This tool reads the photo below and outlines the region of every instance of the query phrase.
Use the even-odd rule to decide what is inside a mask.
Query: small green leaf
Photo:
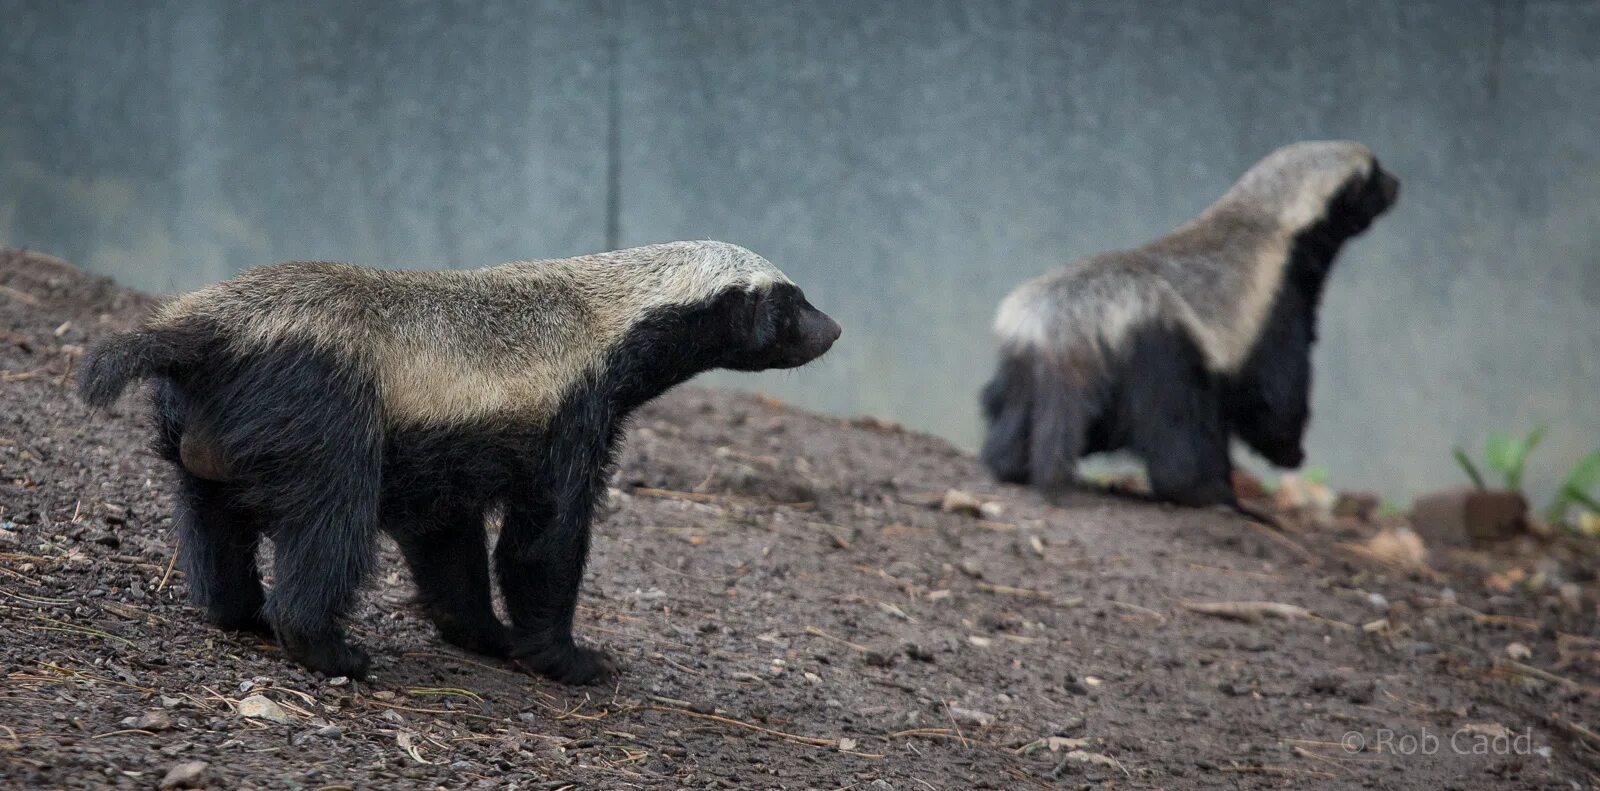
[[[1570,469],[1562,486],[1563,490],[1570,490],[1585,494],[1600,485],[1600,450],[1596,450],[1578,461]]]
[[[1454,458],[1478,490],[1483,491],[1487,488],[1480,472],[1477,467],[1463,449],[1458,446],[1453,449]]]
[[[1307,482],[1322,486],[1327,486],[1330,479],[1330,472],[1328,468],[1323,466],[1313,466],[1302,469],[1297,473],[1299,478]]]
[[[1522,439],[1502,434],[1491,434],[1486,443],[1486,462],[1491,468],[1505,475],[1506,488],[1513,491],[1520,491],[1526,463],[1531,452],[1542,440],[1546,432],[1546,427],[1541,426]]]
[[[1501,473],[1508,475],[1514,461],[1515,452],[1513,439],[1507,435],[1501,434],[1491,434],[1485,442],[1485,462],[1489,468]]]
[[[1511,490],[1520,492],[1526,463],[1533,450],[1541,443],[1547,431],[1547,426],[1540,426],[1533,431],[1519,444],[1518,451],[1512,471],[1508,475],[1508,486]]]
[[[1555,523],[1563,520],[1569,507],[1573,504],[1581,504],[1600,514],[1600,506],[1589,494],[1600,482],[1600,449],[1582,458],[1572,466],[1549,507],[1545,513],[1546,521]]]

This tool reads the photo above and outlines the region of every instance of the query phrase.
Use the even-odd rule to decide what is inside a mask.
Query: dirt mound
[[[1592,599],[1570,608],[1459,576],[1333,549],[1366,538],[1371,526],[1277,533],[1219,512],[1168,509],[1087,493],[1056,504],[989,481],[974,460],[941,441],[868,420],[852,422],[800,412],[760,397],[683,388],[639,414],[600,524],[579,616],[580,637],[611,650],[626,668],[611,688],[562,688],[444,646],[409,602],[411,583],[389,550],[352,628],[376,659],[371,682],[319,679],[285,663],[274,645],[208,628],[184,602],[184,578],[174,570],[166,474],[147,450],[143,402],[130,398],[109,413],[88,411],[70,395],[68,368],[95,335],[133,322],[151,302],[47,258],[11,252],[0,256],[0,651],[0,787],[175,787],[971,789],[1130,787],[1566,788],[1595,782],[1600,666]]]

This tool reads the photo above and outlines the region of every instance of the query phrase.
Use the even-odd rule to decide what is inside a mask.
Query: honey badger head
[[[793,368],[810,362],[829,350],[842,331],[830,317],[810,304],[802,290],[762,257],[737,245],[715,242],[687,242],[648,246],[618,253],[626,258],[623,268],[597,278],[593,273],[584,276],[591,284],[613,278],[632,285],[616,296],[616,304],[637,306],[625,319],[607,319],[607,323],[620,327],[629,325],[615,344],[623,357],[647,357],[672,371],[661,371],[670,380],[713,368],[747,371]],[[627,347],[654,338],[650,350],[627,351]]]
[[[730,294],[726,309],[733,342],[719,361],[718,367],[744,371],[791,368],[806,364],[825,353],[841,333],[840,327],[828,316],[811,305],[798,287],[789,283],[777,283],[765,288]]]

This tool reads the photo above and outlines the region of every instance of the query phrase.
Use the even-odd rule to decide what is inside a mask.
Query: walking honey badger
[[[981,398],[989,425],[982,458],[999,479],[1052,491],[1071,482],[1078,457],[1126,448],[1144,459],[1155,497],[1187,505],[1237,504],[1231,483],[1229,439],[1235,435],[1275,465],[1293,468],[1303,462],[1302,440],[1309,416],[1310,353],[1322,287],[1341,246],[1394,204],[1400,185],[1362,145],[1351,141],[1293,143],[1268,155],[1200,215],[1169,234],[1139,248],[1094,256],[1024,283],[1002,302],[996,321],[1003,359]]]
[[[838,325],[807,302],[801,290],[766,260],[743,248],[719,242],[679,242],[560,260],[515,263],[468,271],[387,271],[330,263],[291,263],[259,268],[174,300],[137,330],[110,337],[91,352],[80,373],[80,394],[90,405],[109,405],[134,378],[156,377],[157,447],[179,473],[181,549],[192,598],[219,627],[275,633],[290,658],[329,675],[363,676],[368,654],[347,642],[341,624],[372,561],[378,529],[393,535],[412,570],[423,607],[445,640],[472,651],[509,658],[525,669],[567,683],[593,683],[610,667],[601,653],[576,645],[571,630],[594,510],[629,412],[670,388],[709,369],[759,370],[800,366],[825,353],[840,334]],[[485,522],[497,510],[503,517],[494,563],[512,625],[508,631],[492,610]],[[255,559],[262,535],[273,540],[275,585],[265,594]]]

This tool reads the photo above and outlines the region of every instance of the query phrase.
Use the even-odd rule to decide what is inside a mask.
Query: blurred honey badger
[[[1310,352],[1323,284],[1342,245],[1389,208],[1397,199],[1399,182],[1381,168],[1369,150],[1354,142],[1305,142],[1278,149],[1248,171],[1222,198],[1177,230],[1140,248],[1094,256],[1021,285],[1002,302],[995,325],[1003,348],[998,372],[983,390],[982,402],[989,424],[982,458],[998,478],[1050,490],[1070,483],[1078,457],[1126,448],[1145,459],[1154,496],[1186,505],[1237,504],[1230,480],[1229,440],[1234,434],[1277,466],[1294,467],[1303,461],[1302,439],[1309,416]]]
[[[841,331],[781,272],[752,251],[719,242],[679,242],[560,260],[514,263],[471,271],[403,272],[325,263],[291,263],[255,269],[170,302],[140,329],[110,337],[90,353],[80,374],[80,394],[89,404],[109,405],[132,379],[156,377],[157,449],[177,467],[181,496],[177,520],[192,598],[223,628],[274,631],[291,658],[328,675],[362,676],[370,663],[365,652],[346,642],[341,623],[371,562],[379,528],[394,536],[413,572],[422,604],[445,640],[471,650],[510,658],[526,669],[568,683],[592,683],[608,669],[603,655],[575,644],[571,629],[593,514],[627,416],[638,406],[702,371],[720,368],[754,371],[803,365],[827,351]],[[491,510],[504,514],[494,562],[513,627],[508,631],[493,614],[484,524]],[[264,595],[254,557],[263,534],[275,543],[275,586]]]

